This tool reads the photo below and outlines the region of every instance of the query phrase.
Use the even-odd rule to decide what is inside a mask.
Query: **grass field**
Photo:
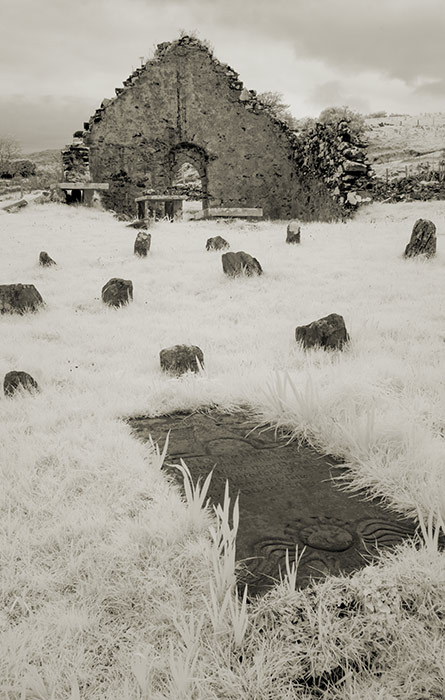
[[[34,283],[47,304],[35,315],[1,317],[0,377],[12,369],[28,371],[39,383],[41,392],[0,399],[1,500],[0,525],[0,698],[7,700],[277,699],[326,698],[337,700],[438,700],[445,695],[445,555],[437,551],[433,526],[445,512],[445,202],[371,205],[347,223],[303,225],[301,246],[285,245],[285,223],[158,222],[152,229],[152,248],[146,260],[133,256],[134,231],[108,213],[54,204],[31,206],[15,214],[0,213],[2,247],[0,283]],[[228,509],[217,514],[199,508],[199,493],[186,502],[161,471],[162,453],[134,439],[123,417],[216,405],[230,412],[248,403],[259,421],[285,427],[292,435],[344,460],[349,468],[348,487],[381,497],[398,513],[418,516],[428,530],[416,545],[409,543],[350,577],[329,578],[304,591],[293,591],[291,564],[286,579],[264,598],[247,606],[234,592],[233,534],[228,528]],[[343,314],[352,342],[343,352],[304,351],[294,342],[295,327],[333,312]],[[218,234],[260,260],[264,276],[230,280],[222,274],[220,254],[204,250],[207,237]],[[196,344],[204,351],[205,371],[177,379],[160,373],[159,349],[178,343]],[[430,260],[402,259],[415,219],[431,218],[438,228],[438,255]],[[134,300],[126,308],[110,309],[101,303],[101,288],[112,276],[133,280]],[[58,265],[47,270],[38,266],[38,252],[45,249]]]

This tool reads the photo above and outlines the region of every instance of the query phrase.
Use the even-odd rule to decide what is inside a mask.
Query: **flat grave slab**
[[[256,428],[248,411],[226,414],[213,409],[207,412],[179,413],[155,418],[135,417],[128,421],[137,437],[148,441],[150,436],[162,449],[169,430],[170,434],[166,463],[176,464],[182,457],[190,470],[194,483],[215,468],[208,495],[213,504],[222,503],[227,478],[232,505],[239,492],[240,523],[237,538],[237,561],[243,561],[245,566],[238,577],[240,583],[248,583],[250,595],[264,593],[279,577],[279,571],[286,572],[285,559],[288,549],[290,562],[295,561],[295,545],[301,550],[305,547],[298,570],[297,586],[304,587],[313,579],[329,574],[350,573],[364,566],[377,556],[380,548],[390,547],[415,534],[417,522],[398,516],[377,500],[366,500],[340,489],[332,479],[346,469],[331,457],[322,455],[310,447],[291,443],[271,429]],[[182,476],[179,471],[164,464],[164,469],[175,478],[182,487]]]

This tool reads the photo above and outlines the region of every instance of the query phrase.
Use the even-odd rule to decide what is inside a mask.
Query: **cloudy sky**
[[[114,96],[114,91],[142,61],[151,57],[156,44],[178,38],[181,29],[211,42],[216,57],[232,66],[249,89],[280,92],[296,117],[315,116],[327,106],[346,105],[363,113],[379,110],[415,114],[426,112],[445,111],[445,0],[0,0],[0,137],[8,136],[20,141],[24,152],[60,147],[70,142],[74,131],[82,127],[104,98]]]

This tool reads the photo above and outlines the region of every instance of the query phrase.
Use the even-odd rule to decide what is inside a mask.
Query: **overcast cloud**
[[[60,0],[1,0],[0,85],[0,135],[11,135],[22,143],[24,150],[57,148],[71,141],[72,132],[81,127],[103,98],[114,94],[114,90],[140,62],[140,57],[149,58],[156,44],[176,38],[180,30],[193,31],[213,45],[216,57],[236,68],[248,89],[280,91],[296,117],[316,115],[325,107],[345,104],[364,113],[384,109],[391,112],[445,111],[445,0],[233,0]]]

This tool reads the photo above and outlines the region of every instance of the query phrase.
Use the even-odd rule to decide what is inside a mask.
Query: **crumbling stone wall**
[[[67,146],[62,152],[62,165],[64,176],[66,182],[80,182],[91,181],[90,177],[89,162],[89,148],[83,141],[84,132],[75,132],[73,139],[73,143]]]
[[[135,198],[148,189],[161,193],[168,192],[181,165],[189,161],[201,176],[204,206],[229,207],[262,207],[265,217],[330,220],[341,217],[348,205],[344,192],[322,158],[314,157],[314,151],[257,99],[255,92],[246,90],[233,69],[217,60],[203,43],[191,37],[184,37],[174,42],[158,45],[154,58],[138,69],[116,91],[116,97],[102,102],[101,106],[84,126],[81,148],[88,148],[89,176],[92,181],[110,182],[110,190],[102,196],[105,206],[121,212],[135,214]],[[71,149],[72,167],[66,178],[77,179],[75,158]],[[84,167],[84,154],[77,145],[78,165]]]

